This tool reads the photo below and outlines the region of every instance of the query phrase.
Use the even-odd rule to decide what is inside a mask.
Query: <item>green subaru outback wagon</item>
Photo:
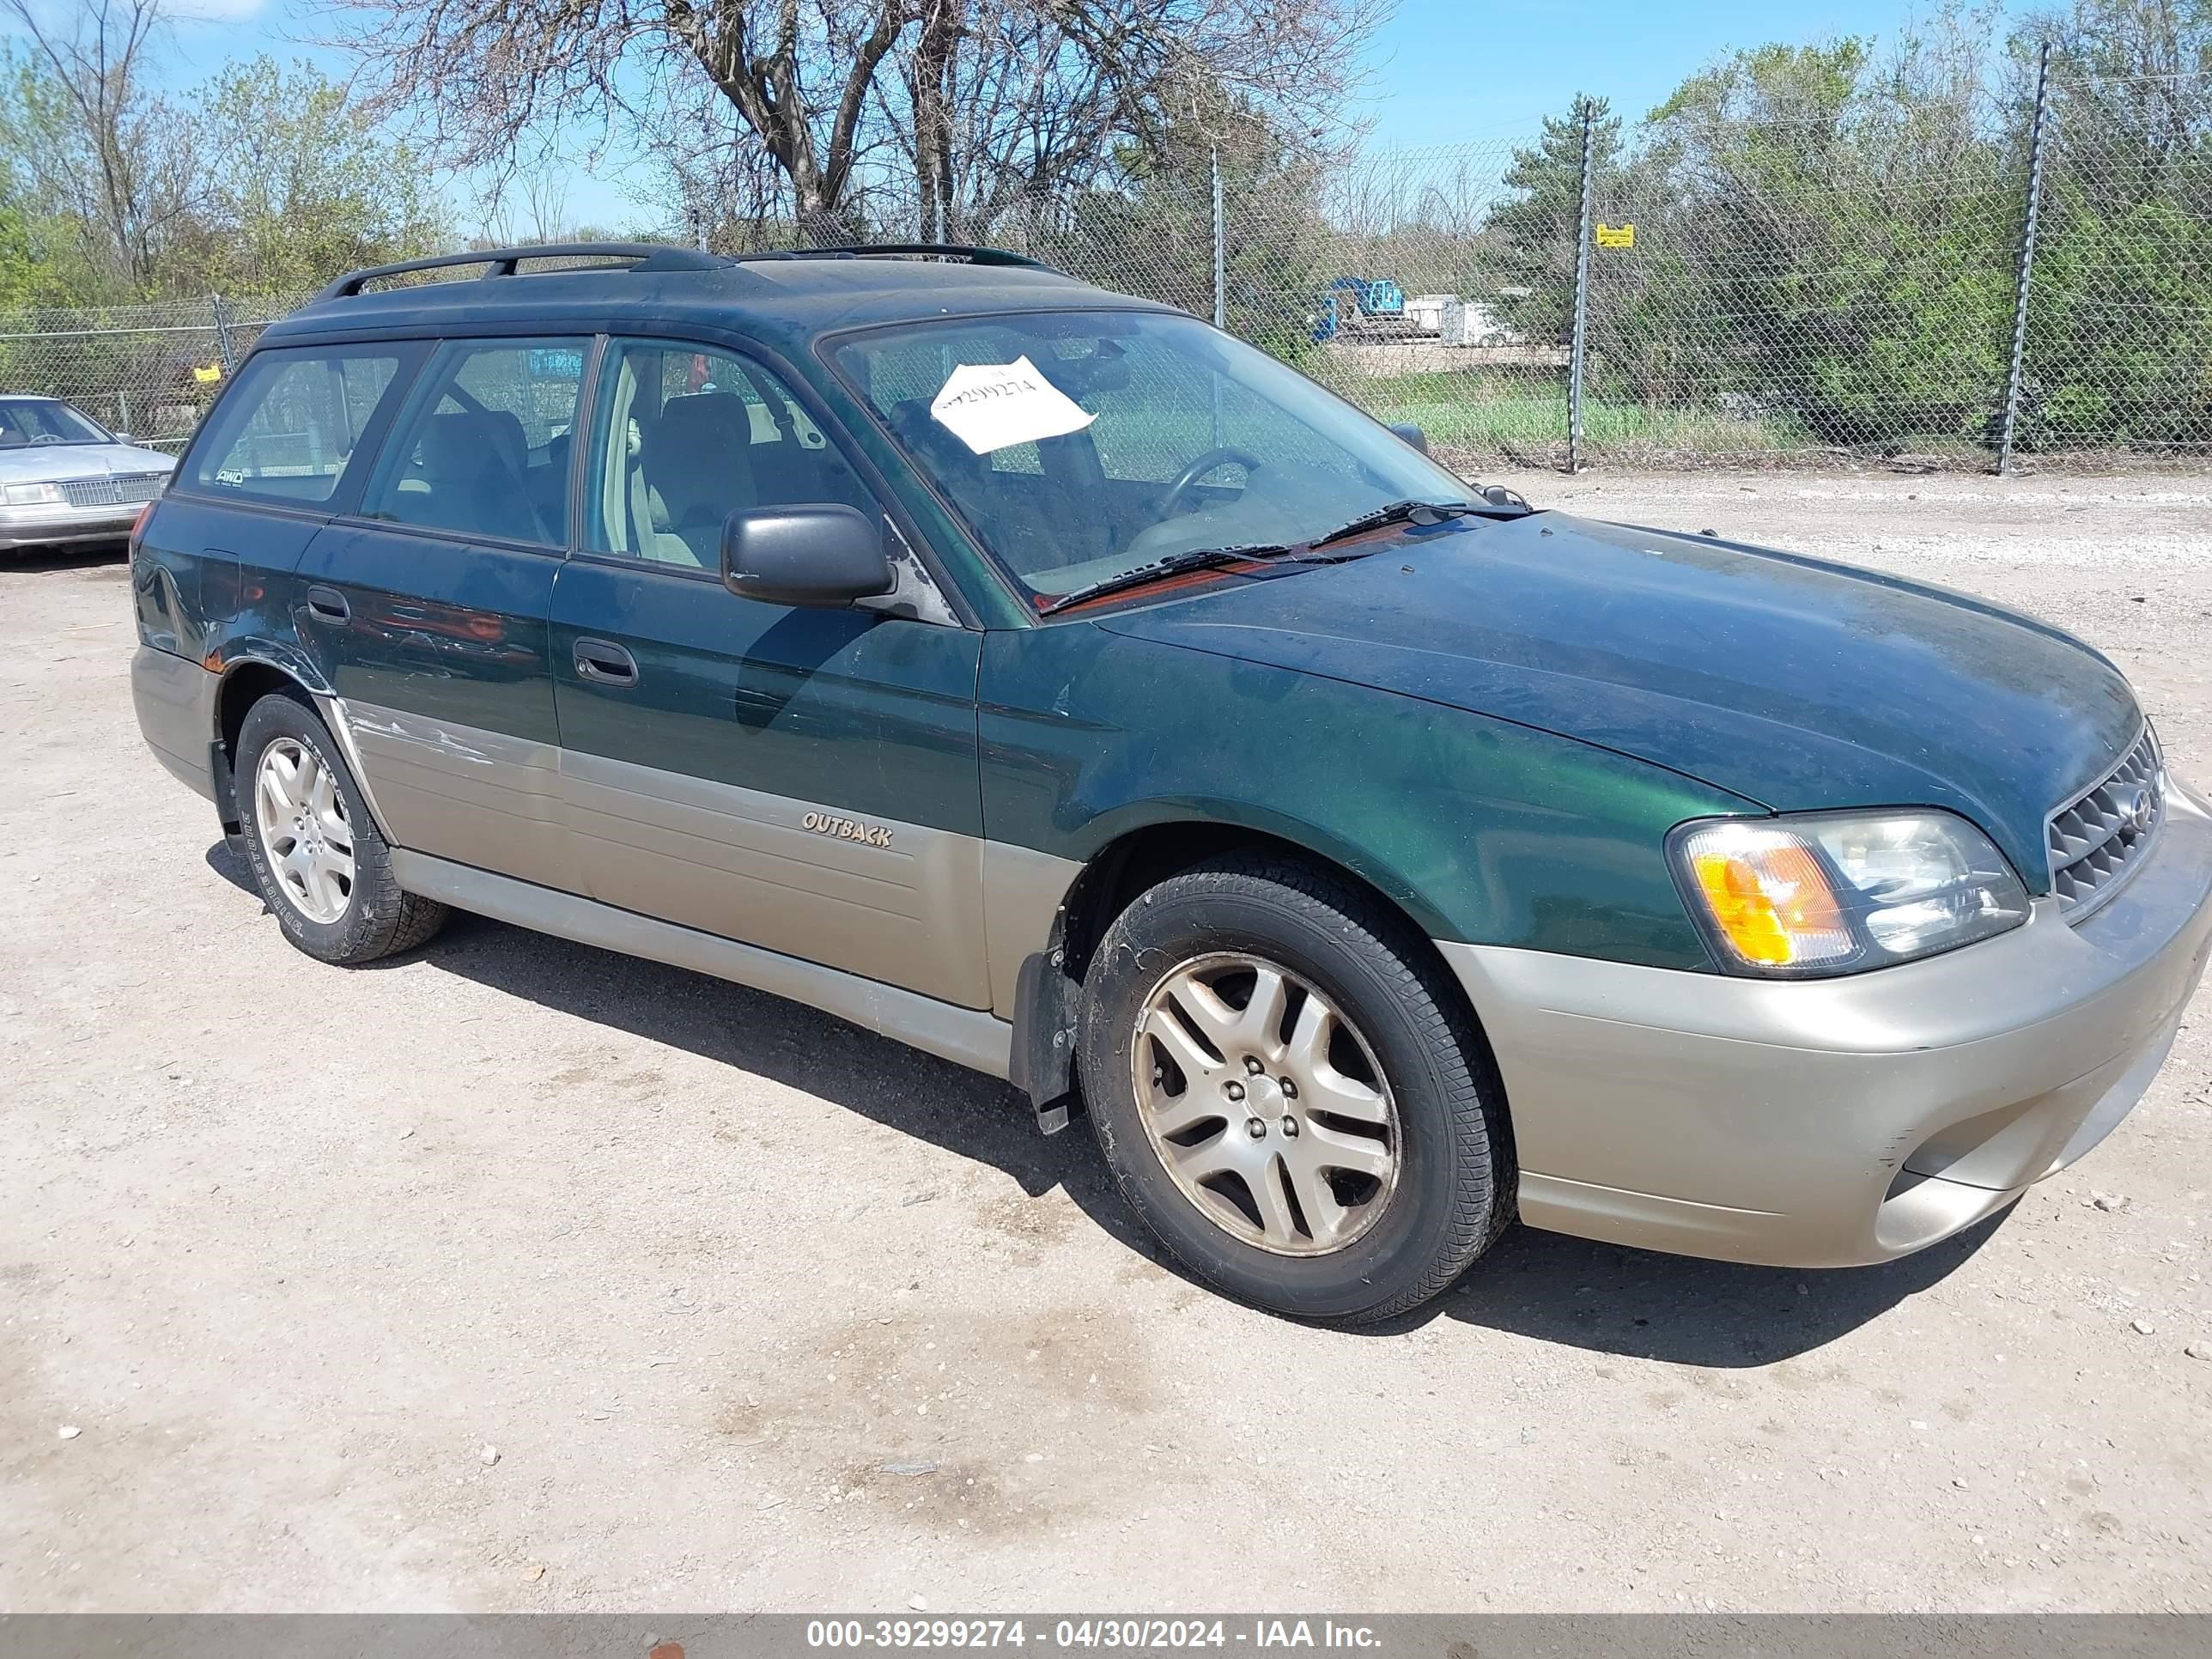
[[[321,962],[352,964],[423,945],[452,906],[790,996],[1017,1085],[1048,1132],[1084,1112],[1127,1200],[1193,1273],[1270,1310],[1354,1322],[1408,1310],[1451,1284],[1510,1222],[1701,1256],[1810,1267],[1880,1262],[1989,1218],[2112,1130],[2164,1060],[2212,945],[2212,807],[2167,773],[2143,709],[2111,661],[2058,629],[1954,592],[1727,540],[1568,518],[1474,486],[1284,365],[1190,317],[992,250],[902,247],[742,258],[606,244],[472,255],[483,280],[422,281],[422,263],[349,275],[258,340],[133,535],[136,709],[156,757],[216,805],[289,939]]]

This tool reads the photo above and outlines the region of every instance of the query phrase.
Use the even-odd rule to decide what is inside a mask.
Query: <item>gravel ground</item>
[[[2202,997],[2165,1073],[2120,1133],[1996,1225],[1887,1268],[1812,1274],[1714,1266],[1518,1231],[1424,1319],[1382,1335],[1304,1329],[1224,1304],[1156,1261],[1111,1191],[1085,1133],[1039,1139],[1008,1090],[771,998],[465,917],[419,954],[370,971],[322,968],[284,945],[198,801],[159,771],[137,738],[127,693],[127,580],[119,562],[76,560],[0,567],[0,1607],[10,1609],[2212,1609],[2212,1365],[2184,1352],[2212,1340],[2203,1214],[2212,1158],[2212,1005]],[[2212,491],[2191,481],[1599,476],[1510,479],[1538,500],[1604,516],[1766,540],[1911,572],[2063,620],[2134,675],[2182,769],[2212,777]]]

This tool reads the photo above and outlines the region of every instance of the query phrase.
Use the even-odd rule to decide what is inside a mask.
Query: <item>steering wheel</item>
[[[1201,479],[1224,465],[1234,464],[1244,469],[1248,474],[1259,471],[1266,463],[1245,450],[1231,447],[1215,447],[1204,451],[1185,465],[1158,496],[1155,511],[1164,517],[1187,510],[1182,499]]]

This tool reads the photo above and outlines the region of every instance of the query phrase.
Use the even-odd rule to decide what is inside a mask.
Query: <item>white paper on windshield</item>
[[[1096,418],[1047,380],[1024,355],[1008,365],[957,365],[931,403],[931,415],[980,455],[1016,444],[1070,434],[1087,427]]]

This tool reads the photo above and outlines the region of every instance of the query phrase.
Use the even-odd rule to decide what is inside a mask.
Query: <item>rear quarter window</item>
[[[207,434],[192,450],[188,482],[207,492],[318,505],[331,501],[374,412],[398,376],[402,361],[398,349],[380,347],[276,349],[255,354],[213,415]]]

